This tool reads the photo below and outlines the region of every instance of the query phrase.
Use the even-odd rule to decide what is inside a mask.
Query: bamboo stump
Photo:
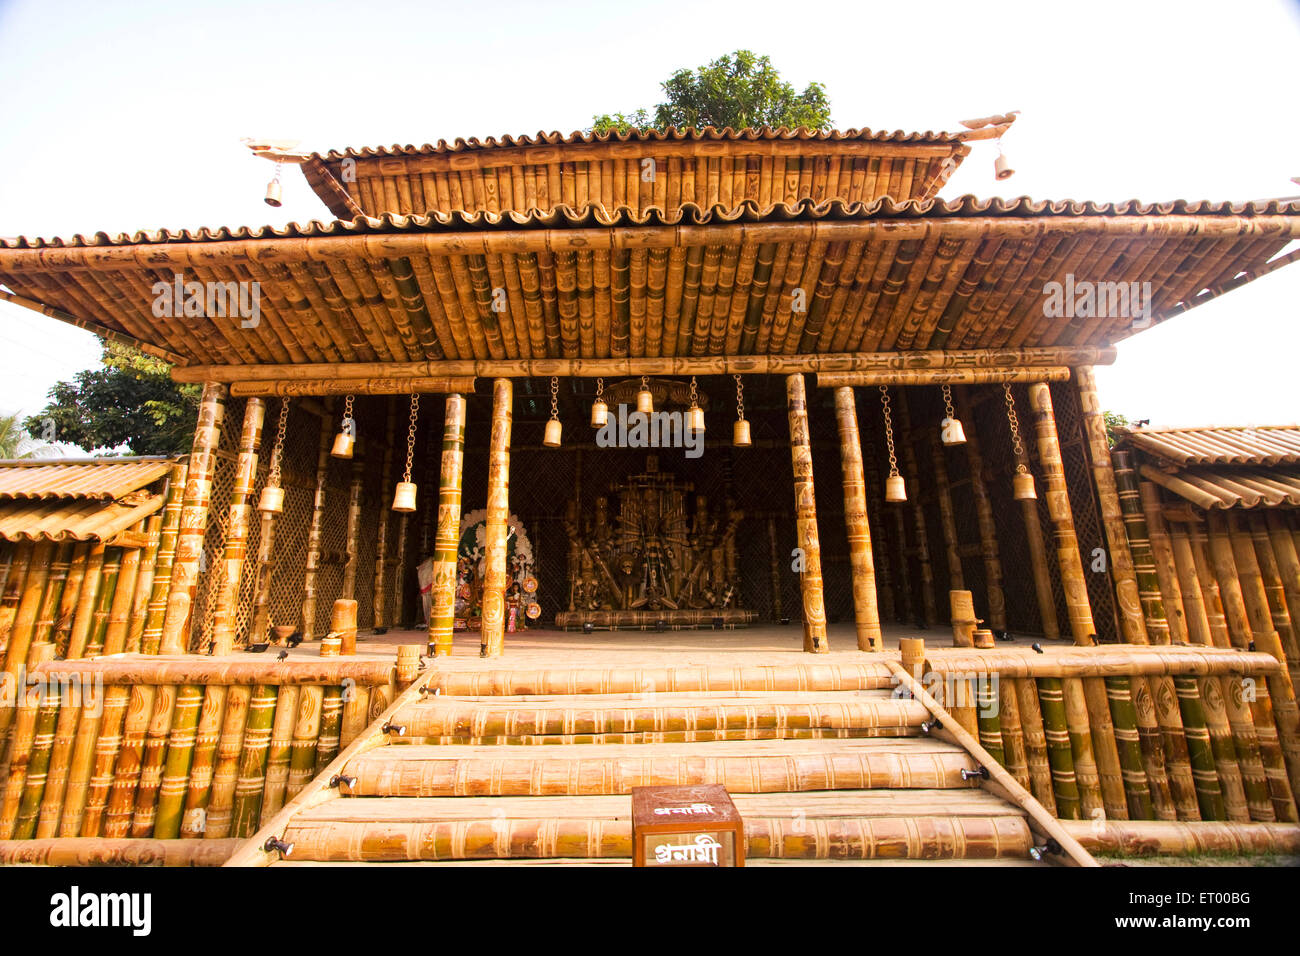
[[[862,456],[853,389],[846,387],[835,390],[837,421],[839,430],[845,515],[852,573],[857,643],[860,650],[877,651],[883,648],[876,588],[871,536],[868,519]]]
[[[793,374],[786,378],[788,418],[795,499],[797,542],[803,558],[803,569],[800,575],[803,609],[804,651],[824,654],[829,650],[826,634],[826,623],[818,530],[817,526],[813,468],[810,447],[805,388],[802,374]]]
[[[466,401],[460,394],[450,394],[446,401],[439,486],[439,497],[435,538],[429,624],[429,651],[433,656],[450,656],[453,644],[454,610],[461,510],[466,411]]]
[[[511,379],[499,378],[493,382],[493,405],[490,438],[487,514],[485,532],[484,584],[482,594],[481,657],[499,657],[504,651],[504,603],[506,580],[507,527],[509,515],[509,452],[511,433],[513,385]]]
[[[355,655],[356,651],[358,604],[356,600],[341,598],[334,602],[331,615],[331,635],[338,637],[340,644],[339,653],[343,655]]]

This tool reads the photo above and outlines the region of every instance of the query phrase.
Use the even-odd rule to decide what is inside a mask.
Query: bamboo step
[[[835,693],[786,692],[720,695],[698,694],[608,695],[540,697],[480,698],[432,696],[403,708],[391,722],[406,726],[406,740],[452,737],[479,738],[523,736],[598,736],[614,734],[677,733],[750,733],[825,730],[871,730],[902,734],[917,727],[929,716],[924,706],[913,699],[896,699],[873,692]]]
[[[862,739],[838,741],[786,740],[669,744],[595,745],[546,749],[540,753],[505,747],[503,753],[472,746],[388,746],[368,751],[349,763],[345,772],[357,779],[348,792],[356,796],[414,797],[435,796],[522,796],[628,794],[632,787],[720,783],[732,793],[792,792],[845,789],[970,788],[976,784],[961,779],[961,769],[974,770],[976,762],[958,746],[923,737]]]
[[[624,796],[534,797],[422,797],[402,799],[379,797],[337,798],[303,810],[286,829],[284,839],[294,844],[292,860],[349,861],[627,857],[631,855],[630,801]],[[992,859],[1027,856],[1033,841],[1023,812],[984,790],[968,789],[889,791],[861,790],[736,795],[735,804],[745,821],[746,857],[798,859]]]

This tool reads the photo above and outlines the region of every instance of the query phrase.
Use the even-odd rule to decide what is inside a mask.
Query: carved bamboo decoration
[[[333,440],[332,421],[322,418],[320,425],[315,489],[312,514],[308,532],[301,617],[302,636],[304,641],[314,640],[317,606],[316,588],[319,569],[330,452]]]
[[[372,596],[373,626],[380,633],[389,626],[386,595],[389,528],[391,509],[381,506],[376,527],[375,561]],[[390,399],[385,401],[386,407],[385,437],[380,489],[383,494],[393,485],[392,475],[397,416],[396,402]]]
[[[1170,631],[1156,571],[1155,558],[1152,551],[1146,519],[1141,505],[1139,483],[1131,461],[1131,453],[1126,450],[1116,450],[1112,457],[1119,501],[1122,512],[1143,614],[1147,638],[1151,644],[1167,644],[1170,640]]]
[[[1084,432],[1088,442],[1095,487],[1099,496],[1101,516],[1109,551],[1109,567],[1115,590],[1121,630],[1124,640],[1134,644],[1148,644],[1140,594],[1110,453],[1104,418],[1097,392],[1093,366],[1080,366],[1075,369],[1075,378],[1082,408]]]
[[[493,657],[501,655],[504,649],[504,603],[506,580],[507,527],[509,516],[509,454],[511,434],[513,386],[511,379],[499,378],[493,382],[493,404],[490,439],[487,513],[485,532],[484,583],[482,592],[481,657]]]
[[[1155,564],[1155,570],[1168,625],[1170,642],[1180,644],[1187,643],[1189,638],[1181,590],[1177,576],[1172,547],[1162,514],[1158,488],[1152,482],[1139,481],[1139,498],[1146,521],[1151,549]]]
[[[450,394],[446,399],[439,484],[439,490],[429,620],[429,652],[435,656],[450,656],[453,644],[454,610],[459,540],[466,416],[466,399],[458,394]]]
[[[1090,607],[1068,494],[1049,387],[1042,382],[1029,386],[1029,400],[1037,428],[1037,448],[1044,479],[1048,509],[1054,525],[1059,570],[1072,632],[1076,645],[1094,645],[1096,631]]]
[[[966,423],[966,450],[971,487],[980,537],[980,543],[984,566],[988,627],[996,632],[1007,631],[1006,605],[996,528],[986,473],[986,467],[981,451],[978,430],[966,389],[956,393],[959,414]]]
[[[253,491],[265,413],[265,402],[259,398],[248,398],[238,447],[239,451],[229,508],[229,518],[221,573],[218,578],[212,632],[213,654],[219,656],[231,653],[235,644],[240,589],[246,556],[252,509],[250,501]]]
[[[789,433],[794,484],[797,538],[803,561],[803,570],[800,576],[803,610],[804,651],[823,654],[828,651],[819,540],[816,518],[815,491],[805,388],[802,374],[792,374],[786,380]]]
[[[905,389],[898,389],[896,399],[900,422],[902,465],[906,473],[906,480],[911,489],[908,494],[908,502],[912,509],[917,543],[916,553],[920,572],[921,597],[924,623],[931,626],[938,622],[938,616],[928,531],[921,496],[919,470],[914,450],[914,439]]]
[[[148,654],[158,654],[159,650],[167,608],[168,597],[171,590],[186,485],[187,465],[183,462],[173,465],[169,478],[168,491],[163,513],[157,557],[154,566],[154,573],[144,628],[141,635],[141,652]]]
[[[200,402],[197,425],[189,462],[174,561],[172,567],[172,583],[159,644],[160,654],[182,654],[188,651],[192,609],[208,522],[212,483],[225,408],[226,388],[223,384],[205,383]]]
[[[871,536],[868,517],[861,447],[853,389],[846,387],[835,390],[835,398],[840,444],[845,516],[849,546],[858,649],[866,651],[881,650],[883,645],[876,588]]]

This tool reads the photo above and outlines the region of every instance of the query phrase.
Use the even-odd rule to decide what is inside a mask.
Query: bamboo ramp
[[[641,681],[551,670],[535,679],[495,669],[468,675],[430,667],[372,726],[231,858],[227,865],[329,865],[367,863],[407,865],[629,865],[632,854],[630,789],[634,786],[721,783],[728,788],[745,822],[746,865],[974,862],[1034,866],[1048,840],[1031,807],[988,786],[978,770],[992,759],[980,749],[930,732],[938,721],[955,723],[937,703],[898,692],[887,668],[874,664],[848,673],[818,666],[774,682],[767,674],[656,675],[667,692],[628,692]],[[293,845],[288,852],[266,848],[268,837]],[[1051,862],[1080,862],[1058,853],[1045,856]]]

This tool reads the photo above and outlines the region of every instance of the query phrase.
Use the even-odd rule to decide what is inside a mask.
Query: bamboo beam
[[[213,476],[225,409],[226,390],[224,385],[211,382],[205,384],[200,402],[197,426],[189,463],[172,574],[172,582],[159,643],[159,654],[185,653],[189,648],[192,605],[194,599],[208,520]]]
[[[148,654],[158,654],[173,574],[186,486],[187,465],[181,462],[173,465],[168,480],[168,492],[163,511],[158,551],[154,566],[154,574],[144,627],[141,636],[141,652]]]
[[[1201,822],[1118,822],[1062,821],[1060,825],[1090,851],[1111,855],[1142,857],[1217,854],[1238,856],[1248,854],[1300,854],[1300,826],[1270,823]]]
[[[472,376],[488,378],[507,377],[610,377],[652,375],[769,374],[864,372],[877,373],[938,370],[1010,370],[1028,368],[1110,365],[1117,355],[1113,347],[1053,347],[1043,348],[902,351],[776,355],[615,358],[477,359],[332,364],[228,365],[188,366],[177,363],[171,373],[173,380],[181,383],[329,381],[341,377],[351,380],[374,378],[399,379]]]
[[[1046,497],[1056,536],[1058,566],[1075,644],[1084,646],[1094,644],[1096,631],[1091,612],[1068,494],[1049,387],[1042,383],[1029,386],[1029,400],[1037,428],[1037,449],[1046,487]]]
[[[835,398],[840,444],[844,504],[851,566],[857,640],[858,648],[864,651],[882,651],[883,643],[877,598],[871,536],[868,518],[861,446],[853,390],[847,387],[835,390]]]
[[[171,658],[146,656],[72,661],[54,661],[36,666],[30,670],[31,677],[44,679],[50,683],[75,679],[80,681],[101,680],[108,685],[140,685],[195,684],[206,686],[264,683],[275,684],[337,684],[349,679],[360,685],[388,684],[392,678],[392,663],[383,661],[301,658],[283,661],[219,660],[197,655],[185,655]],[[1248,666],[1244,673],[1252,673]]]
[[[222,566],[223,571],[217,582],[212,634],[213,654],[220,657],[234,650],[241,584],[246,557],[252,507],[250,503],[255,480],[266,404],[259,398],[249,398],[246,403],[234,480],[229,507],[229,515]]]
[[[980,538],[980,551],[984,565],[988,627],[996,632],[1004,632],[1008,629],[1002,568],[999,553],[996,526],[988,487],[985,462],[981,453],[980,442],[969,396],[965,390],[959,390],[955,396],[959,415],[966,422],[965,432],[967,440],[965,444],[971,486]]]
[[[316,474],[313,508],[309,526],[305,562],[301,616],[301,628],[304,641],[314,641],[317,606],[316,587],[320,562],[324,514],[328,483],[328,472],[333,435],[331,420],[322,419],[320,425]]]
[[[966,386],[1003,383],[1024,384],[1047,382],[1064,382],[1070,380],[1070,369],[1063,366],[1037,366],[1039,367],[906,369],[871,371],[841,372],[819,372],[817,376],[818,388],[869,387],[884,385],[907,386],[962,385]]]
[[[499,657],[504,651],[504,603],[506,583],[506,540],[509,515],[509,455],[511,432],[513,384],[509,378],[497,378],[493,384],[493,404],[490,437],[487,513],[485,533],[484,582],[482,594],[481,657]]]
[[[466,414],[467,402],[460,394],[450,394],[446,399],[439,484],[439,496],[431,589],[428,642],[431,656],[448,656],[452,653],[455,596],[461,510]]]
[[[794,483],[797,543],[803,559],[803,569],[800,575],[803,610],[804,651],[814,653],[828,653],[819,538],[816,517],[815,491],[805,388],[802,374],[792,374],[786,378],[786,388],[791,456]]]
[[[1140,594],[1110,451],[1103,413],[1096,388],[1095,372],[1092,366],[1079,366],[1074,369],[1083,415],[1083,424],[1092,466],[1094,482],[1100,504],[1101,518],[1109,550],[1111,579],[1114,586],[1122,634],[1125,641],[1134,644],[1148,644]]]
[[[0,865],[11,866],[24,865],[82,867],[116,866],[221,866],[238,848],[243,841],[236,839],[209,841],[170,839],[155,839],[58,837],[58,838],[0,842]]]
[[[425,393],[473,393],[475,386],[475,376],[420,376],[407,378],[387,377],[298,379],[281,381],[251,381],[230,383],[231,397],[283,397],[361,395],[408,395],[412,392]]]

